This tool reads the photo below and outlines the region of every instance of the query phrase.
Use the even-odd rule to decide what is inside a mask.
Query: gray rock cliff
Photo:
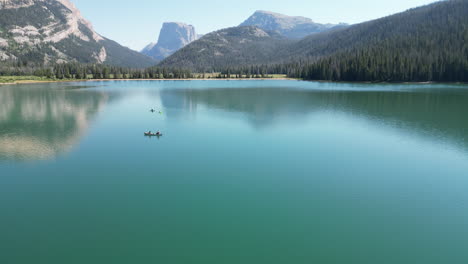
[[[148,57],[122,46],[117,43],[106,38],[94,31],[92,24],[82,16],[80,12],[70,0],[0,0],[0,63],[7,62],[26,61],[31,64],[42,65],[71,62],[92,63],[103,63],[120,66],[135,67],[146,67],[154,65],[155,61]]]
[[[180,49],[184,47],[198,38],[194,26],[182,23],[176,22],[168,22],[164,23],[160,33],[158,41],[156,44],[152,43],[145,47],[141,52],[157,60],[162,60],[167,57],[171,55]]]

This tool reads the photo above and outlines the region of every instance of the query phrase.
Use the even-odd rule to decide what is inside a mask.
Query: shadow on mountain
[[[18,87],[1,87],[0,92],[0,160],[37,160],[50,159],[69,151],[74,147],[88,130],[93,119],[100,110],[104,107],[108,100],[108,95],[102,92],[88,91],[76,89],[64,89],[42,88],[23,90]]]
[[[464,148],[468,148],[468,124],[466,114],[468,110],[468,90],[456,88],[422,89],[399,91],[333,91],[281,88],[211,88],[209,89],[186,89],[164,90],[161,94],[163,104],[167,107],[175,107],[195,109],[200,105],[228,112],[242,113],[253,127],[261,129],[285,120],[297,122],[305,121],[308,115],[315,112],[340,112],[360,118],[377,122],[412,133],[415,132],[422,135],[428,135],[451,140],[458,145],[462,144]],[[184,113],[189,111],[180,111]]]

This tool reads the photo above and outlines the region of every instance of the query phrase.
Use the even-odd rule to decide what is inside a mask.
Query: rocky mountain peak
[[[196,39],[196,34],[194,26],[178,22],[167,22],[164,23],[159,36],[158,45],[160,47],[170,49],[175,49],[175,48],[179,49],[183,47]]]
[[[196,40],[198,35],[197,34],[194,26],[179,22],[164,22],[160,33],[159,38],[156,44],[152,43],[145,47],[141,52],[155,59],[160,60],[164,59],[183,47]]]
[[[268,11],[259,10],[257,11],[239,26],[257,26],[265,30],[270,31],[275,31],[279,33],[288,38],[295,39],[299,39],[312,34],[321,32],[332,28],[337,25],[315,23],[312,19],[300,16],[288,16],[286,15]]]
[[[312,19],[300,16],[289,16],[282,14],[269,11],[259,10],[257,10],[250,19],[268,19],[274,21],[279,24],[288,25],[295,25],[300,24],[315,23]]]
[[[77,35],[78,36],[82,35],[80,31],[79,26],[81,24],[85,26],[92,34],[92,38],[96,41],[100,41],[104,39],[104,38],[94,31],[93,27],[90,21],[86,20],[81,14],[81,13],[71,1],[67,0],[56,0],[64,6],[69,9],[70,13],[68,17],[69,17],[69,23],[68,23],[73,29],[73,34]]]

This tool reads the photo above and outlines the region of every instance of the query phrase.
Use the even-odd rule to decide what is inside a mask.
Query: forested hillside
[[[178,67],[189,68],[199,72],[206,71],[204,72],[217,71],[230,67],[235,67],[243,65],[269,63],[278,52],[278,50],[294,42],[284,37],[277,33],[265,31],[255,26],[248,26],[244,27],[236,27],[220,30],[206,35],[200,39],[188,45],[160,63],[159,66],[168,67]]]
[[[403,13],[353,26],[347,29],[330,32],[309,37],[288,47],[280,57],[297,62],[289,65],[291,76],[313,79],[353,81],[468,81],[468,0],[451,0],[413,9]]]

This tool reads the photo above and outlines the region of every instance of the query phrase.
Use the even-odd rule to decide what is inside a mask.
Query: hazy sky
[[[163,22],[170,21],[183,22],[194,25],[198,33],[208,33],[218,29],[235,26],[241,23],[257,10],[266,10],[291,15],[308,17],[319,23],[335,23],[344,22],[352,24],[378,18],[429,3],[435,2],[435,0],[328,0],[245,0],[230,1],[208,0],[175,0],[171,1],[149,0],[121,1],[117,0],[71,0],[81,11],[83,16],[92,22],[96,31],[106,37],[114,40],[133,49],[139,50],[151,42],[156,42]]]

